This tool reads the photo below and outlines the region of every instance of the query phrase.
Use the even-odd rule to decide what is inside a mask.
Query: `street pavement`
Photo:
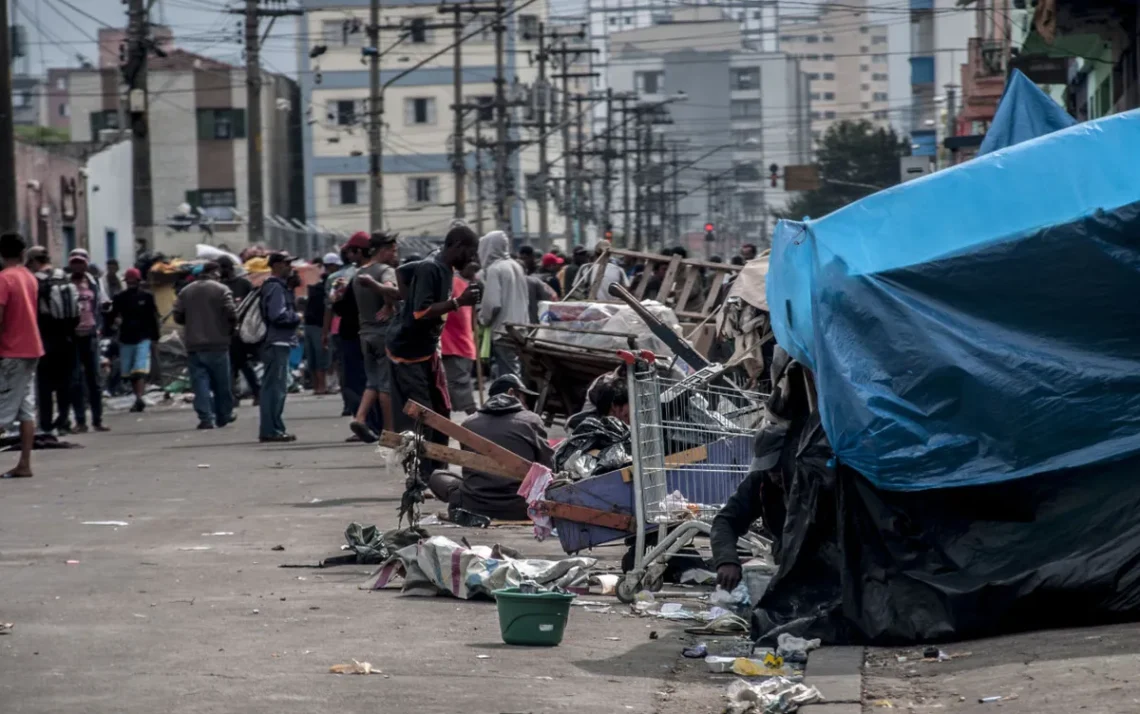
[[[678,624],[573,609],[564,643],[556,649],[509,648],[501,643],[494,603],[402,597],[396,591],[368,592],[357,588],[371,570],[366,565],[324,569],[279,567],[312,564],[339,552],[345,526],[354,521],[393,527],[403,480],[371,447],[343,443],[349,432],[337,397],[289,397],[285,422],[300,440],[292,445],[258,445],[255,409],[241,407],[237,424],[215,431],[196,431],[194,411],[185,406],[109,415],[110,433],[69,437],[83,448],[34,452],[35,478],[0,482],[0,622],[14,622],[12,633],[0,636],[0,712],[10,714],[294,713],[461,712],[720,712],[725,682],[694,681],[684,687],[693,704],[675,706],[680,649],[691,640]],[[534,557],[562,557],[556,541],[537,544],[526,527],[488,529],[434,529],[434,533],[479,544],[506,543]],[[354,659],[371,662],[383,675],[336,676],[328,668]],[[621,552],[611,547],[593,553],[612,566]],[[95,521],[125,521],[127,526],[83,525]]]

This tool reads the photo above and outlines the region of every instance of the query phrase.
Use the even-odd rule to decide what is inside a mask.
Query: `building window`
[[[828,81],[836,79],[835,78],[835,74],[830,72],[826,72],[828,73],[823,73],[822,78],[824,80],[828,80]]]
[[[610,17],[609,19],[609,23],[611,26],[615,26],[618,24],[619,18],[615,17]]]
[[[69,117],[69,107],[67,103],[62,103],[59,105],[58,112],[60,117]]]
[[[867,26],[861,26],[860,29],[860,33],[864,34],[868,33],[870,28]]]
[[[56,81],[56,89],[61,90],[66,89],[66,77],[58,77]]]
[[[821,58],[825,61],[834,61],[835,59],[835,55],[833,54],[823,54]]]
[[[199,140],[226,140],[242,138],[246,138],[245,109],[198,109],[197,114],[198,136]]]
[[[877,120],[884,120],[888,118],[888,112],[884,110],[878,110],[873,112],[873,118]]]
[[[889,39],[885,36],[877,36],[872,38],[872,45],[886,44]]]
[[[408,36],[408,42],[415,44],[423,44],[431,42],[431,35],[427,26],[428,22],[426,18],[420,17],[414,17],[407,20],[406,29]]]
[[[438,177],[411,177],[407,179],[408,204],[427,204],[436,202],[438,199]]]
[[[635,89],[638,93],[645,94],[657,94],[664,91],[664,72],[658,71],[651,71],[647,72],[634,72],[634,79]]]
[[[887,54],[875,54],[871,56],[872,62],[879,63],[887,63]]]
[[[814,92],[810,94],[810,98],[817,101],[821,98],[821,94],[818,92]]]
[[[867,83],[863,83],[862,85],[861,83],[861,90],[864,91],[868,91],[871,89],[871,85]]]
[[[817,61],[821,58],[819,54],[808,54],[804,56],[804,60],[811,61]]]
[[[883,102],[888,101],[888,93],[884,92],[875,92],[872,96],[872,100],[878,102]]]
[[[732,100],[730,103],[730,115],[732,119],[761,117],[761,102],[758,100]]]
[[[539,33],[539,16],[532,14],[520,14],[518,21],[518,32],[523,40],[537,40]]]
[[[416,125],[434,125],[436,122],[436,103],[434,98],[407,98],[405,101],[405,125],[409,126]]]
[[[105,254],[108,259],[118,259],[117,242],[117,231],[113,229],[107,228],[105,231]]]
[[[799,39],[796,35],[783,35],[779,38],[781,42],[793,42]]]
[[[104,110],[90,113],[91,141],[97,141],[101,131],[121,129],[119,122],[119,116],[117,110]]]
[[[818,73],[808,73],[806,77],[810,80],[819,80],[820,78],[820,74]]]
[[[236,198],[236,189],[202,189],[185,192],[185,201],[194,209],[200,211],[202,215],[215,220],[228,221],[233,220],[234,216],[233,212],[237,205]]]
[[[810,44],[819,42],[819,37],[816,35],[806,35],[804,38],[805,41]]]
[[[759,88],[760,78],[759,67],[752,68],[732,69],[732,89],[737,90],[753,90]]]
[[[835,111],[826,111],[824,114],[824,118],[827,119],[835,119],[837,115]]]
[[[821,112],[817,111],[813,111],[812,113],[811,111],[811,118],[817,120],[821,119],[823,117],[822,116]]]
[[[624,19],[624,24],[627,25],[631,25],[633,20],[632,21],[632,17],[628,16],[627,15]]]
[[[864,54],[869,52],[870,48],[867,46],[860,46],[859,51]]]
[[[828,101],[835,101],[835,92],[823,92],[823,100]]]
[[[757,20],[761,20],[762,15],[760,11],[754,11],[753,14],[753,19]]]
[[[823,35],[822,40],[825,43],[833,43],[835,38],[831,35]]]
[[[870,70],[870,66],[867,64],[861,64],[860,67],[860,71],[862,72],[866,72]]]
[[[888,81],[888,75],[885,73],[875,73],[871,76],[873,81]]]
[[[812,131],[812,137],[814,141],[818,142],[820,141],[822,136],[822,132],[818,131]]]
[[[350,205],[358,205],[363,194],[365,181],[358,179],[337,179],[329,181],[329,202],[331,206]]]
[[[869,110],[870,108],[870,103],[868,102],[862,102],[861,105],[861,109],[864,110]]]
[[[741,146],[746,146],[761,141],[760,129],[738,129],[732,131],[733,140],[736,145]]]
[[[346,18],[342,20],[327,20],[322,22],[322,38],[325,44],[335,47],[364,46],[367,36],[363,29],[363,24],[360,18]]]
[[[330,114],[330,118],[336,126],[351,126],[357,123],[357,102],[354,100],[338,100],[334,102],[334,109]]]
[[[672,14],[668,12],[656,12],[651,14],[651,21],[653,25],[664,25],[672,23]]]

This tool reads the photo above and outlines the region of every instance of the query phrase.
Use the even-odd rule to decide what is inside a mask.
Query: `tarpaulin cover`
[[[1019,70],[1015,70],[1010,77],[993,119],[978,151],[979,156],[1072,126],[1077,122],[1055,101],[1045,93]]]
[[[873,195],[818,220],[780,224],[775,233],[767,287],[773,327],[779,344],[814,371],[823,425],[840,462],[858,470],[880,489],[912,490],[985,484],[1140,455],[1140,303],[1134,297],[1140,270],[1140,112],[1130,112],[1048,134]]]

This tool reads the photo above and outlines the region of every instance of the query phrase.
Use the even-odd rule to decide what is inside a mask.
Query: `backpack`
[[[246,345],[256,345],[264,341],[267,333],[267,326],[262,305],[262,287],[257,287],[246,296],[239,306],[237,312],[237,333],[240,340]]]
[[[62,269],[53,269],[49,274],[36,273],[38,283],[38,311],[41,316],[64,322],[73,321],[77,322],[79,318],[78,289],[72,284],[69,276]]]

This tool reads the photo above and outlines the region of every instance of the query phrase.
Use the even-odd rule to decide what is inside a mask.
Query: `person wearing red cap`
[[[541,278],[547,285],[551,287],[560,299],[562,296],[562,286],[558,274],[564,263],[564,259],[552,252],[545,253],[541,260]]]
[[[151,368],[150,364],[151,346],[159,340],[158,313],[153,295],[141,287],[141,270],[131,267],[124,274],[125,289],[114,296],[106,320],[108,325],[114,325],[119,320],[119,354],[121,377],[131,381],[136,400],[130,411],[143,412],[146,406],[142,398]]]

